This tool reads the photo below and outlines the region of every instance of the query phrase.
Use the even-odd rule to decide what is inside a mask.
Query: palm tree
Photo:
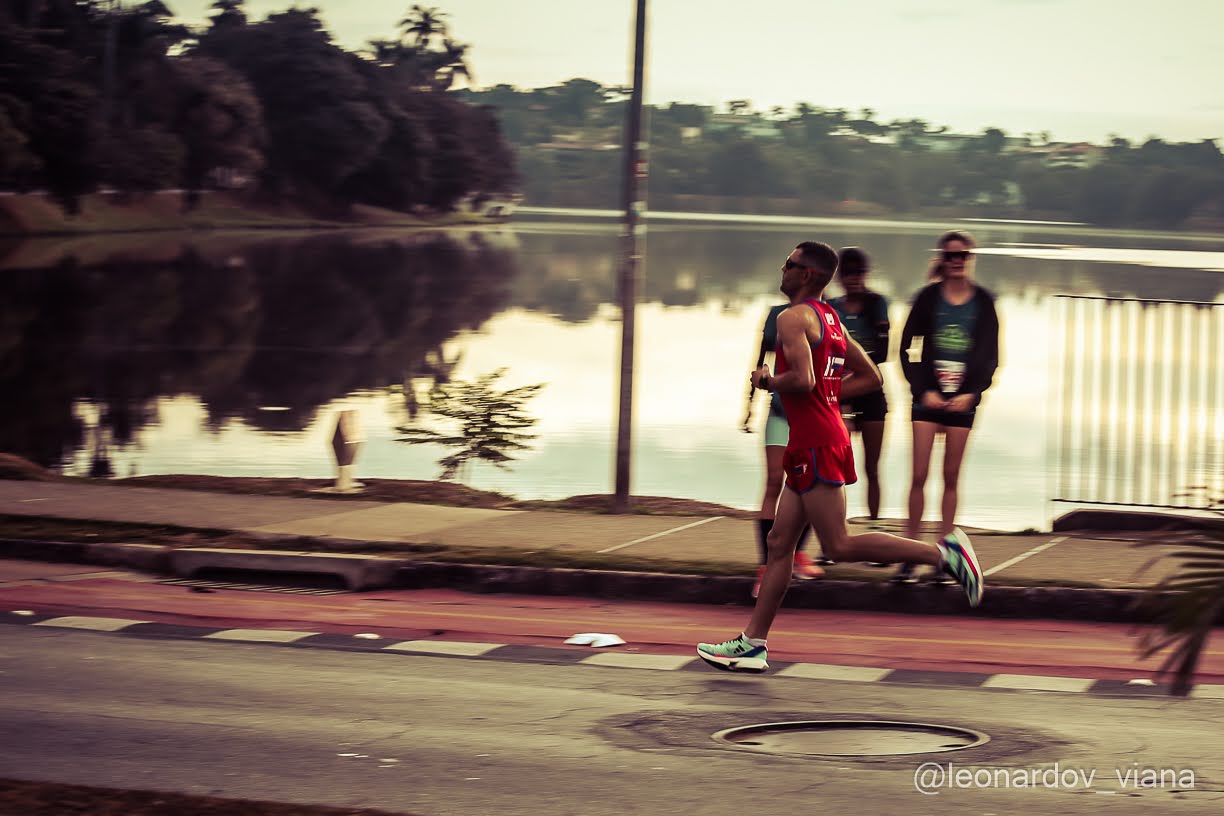
[[[434,7],[423,7],[419,5],[413,5],[404,19],[398,24],[405,39],[414,38],[417,48],[428,48],[435,36],[445,37],[447,33],[447,27],[443,19],[447,15]]]
[[[443,426],[443,430],[412,425],[400,427],[397,441],[437,444],[458,449],[438,461],[442,468],[439,478],[446,481],[465,476],[471,462],[485,462],[506,470],[517,452],[530,450],[532,441],[537,436],[528,430],[539,420],[528,413],[525,404],[543,388],[543,383],[500,391],[495,387],[496,381],[506,372],[503,368],[469,381],[437,382],[431,390],[426,408]]]
[[[469,67],[466,62],[466,55],[469,45],[457,43],[448,37],[443,40],[443,49],[437,53],[434,86],[440,90],[449,90],[458,76],[462,76],[470,84],[473,78]]]
[[[1157,582],[1147,600],[1147,607],[1154,612],[1159,629],[1145,631],[1139,642],[1145,658],[1170,648],[1169,654],[1158,670],[1159,676],[1172,672],[1171,695],[1186,696],[1192,688],[1195,671],[1213,627],[1219,623],[1224,612],[1224,499],[1216,499],[1211,508],[1221,515],[1221,519],[1206,519],[1196,531],[1182,535],[1179,542],[1188,547],[1163,556],[1182,560],[1178,571]],[[1143,542],[1140,546],[1149,545],[1156,542]]]

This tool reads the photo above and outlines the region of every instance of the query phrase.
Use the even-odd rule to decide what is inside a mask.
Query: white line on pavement
[[[1041,545],[1008,560],[985,571],[984,576],[988,577],[1008,567],[1027,559],[1032,556],[1040,553],[1066,540],[1066,536],[1054,538]]]
[[[825,664],[796,663],[777,672],[778,676],[799,677],[813,679],[817,679],[862,682],[878,682],[893,671],[891,668],[861,667]]]
[[[129,626],[141,623],[145,623],[149,621],[112,618],[81,616],[65,616],[45,620],[32,624],[36,626],[83,629],[95,631],[119,631]]]
[[[209,639],[256,642],[269,642],[290,643],[311,636],[317,633],[307,632],[269,629],[230,629],[210,633],[202,637]]]
[[[1224,685],[1216,684],[1204,684],[1194,687],[1190,693],[1191,697],[1202,699],[1219,699],[1224,700]]]
[[[385,646],[383,651],[397,651],[458,656],[480,656],[486,653],[502,647],[502,644],[471,642],[458,642],[417,640],[396,643]]]
[[[632,545],[642,543],[665,536],[672,533],[681,531],[724,518],[721,516],[714,516],[691,523],[657,533],[597,551],[600,554],[612,552]]]
[[[699,659],[691,656],[629,653],[603,653],[584,658],[579,662],[583,664],[613,667],[661,670],[677,670]]]
[[[1092,679],[1060,676],[1049,676],[1006,674],[998,674],[990,677],[982,683],[981,688],[997,688],[1027,690],[1081,692],[1087,691],[1096,681]]]

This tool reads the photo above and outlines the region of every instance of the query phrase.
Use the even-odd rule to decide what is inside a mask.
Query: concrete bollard
[[[361,427],[359,413],[355,410],[344,410],[339,413],[332,439],[332,446],[337,464],[337,481],[331,492],[348,493],[360,492],[364,485],[354,480],[354,464],[358,451],[364,440],[364,434]]]

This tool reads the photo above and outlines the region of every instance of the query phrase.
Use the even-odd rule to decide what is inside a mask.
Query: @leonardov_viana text
[[[1136,763],[1101,773],[1098,769],[1062,766],[1058,763],[1048,766],[1029,768],[972,766],[959,766],[952,763],[927,762],[920,765],[914,770],[913,783],[915,790],[925,795],[936,795],[945,791],[999,789],[1034,789],[1089,790],[1095,788],[1189,790],[1195,787],[1194,769],[1149,767]]]

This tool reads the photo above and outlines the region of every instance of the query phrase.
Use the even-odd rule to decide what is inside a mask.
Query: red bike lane
[[[212,628],[282,629],[335,634],[376,634],[387,640],[434,639],[561,647],[570,635],[593,632],[616,634],[627,642],[616,650],[658,654],[692,654],[696,641],[725,639],[739,633],[751,609],[742,605],[717,606],[579,598],[466,593],[436,589],[314,595],[218,589],[204,591],[131,574],[102,572],[66,565],[15,567],[20,561],[0,564],[0,611],[118,618]],[[1124,680],[1152,678],[1160,658],[1140,659],[1137,628],[1125,624],[955,616],[782,609],[770,637],[770,661],[820,663],[900,669],[1049,675]],[[1224,682],[1224,645],[1209,642],[1197,675],[1200,683]]]

